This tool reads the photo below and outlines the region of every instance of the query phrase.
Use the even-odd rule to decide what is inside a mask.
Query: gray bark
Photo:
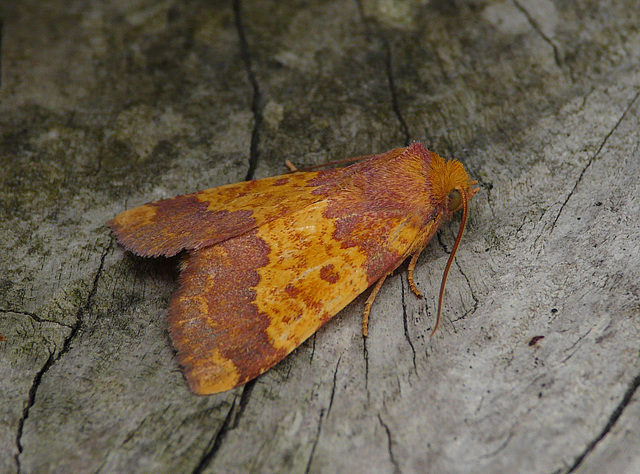
[[[639,314],[640,32],[637,27],[637,2],[517,0],[499,2],[379,1],[68,2],[22,0],[0,4],[0,332],[7,340],[0,343],[0,472],[273,472],[640,472]],[[116,244],[105,223],[120,211],[143,203],[232,182],[285,173],[284,159],[303,165],[388,150],[418,139],[443,156],[459,158],[482,188],[471,204],[469,224],[449,279],[442,327],[430,338],[439,281],[457,229],[457,220],[446,226],[417,263],[416,279],[426,298],[418,301],[408,289],[405,269],[388,279],[374,304],[366,342],[360,333],[364,294],[281,363],[247,386],[204,398],[190,394],[171,348],[166,325],[167,303],[176,284],[176,259],[136,259]]]

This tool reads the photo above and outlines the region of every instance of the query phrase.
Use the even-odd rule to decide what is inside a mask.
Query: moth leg
[[[408,268],[408,280],[409,286],[412,292],[419,298],[423,298],[423,296],[415,284],[414,279],[414,270],[418,259],[420,255],[421,251],[420,251],[413,254],[410,261]]]
[[[298,171],[298,169],[290,160],[286,159],[285,162],[286,167],[290,170],[291,173]]]
[[[371,293],[366,301],[363,313],[362,326],[362,332],[364,337],[368,337],[368,323],[370,311],[373,302],[375,298],[386,278],[390,273],[387,273],[378,280],[373,289]]]

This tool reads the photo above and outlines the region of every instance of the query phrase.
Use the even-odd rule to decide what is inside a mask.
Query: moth
[[[434,333],[439,323],[446,278],[466,225],[469,201],[478,190],[459,161],[446,161],[417,142],[407,147],[365,157],[353,165],[326,170],[301,172],[227,185],[151,203],[125,211],[108,223],[123,247],[137,255],[147,257],[172,256],[185,251],[186,256],[169,310],[169,332],[190,388],[198,395],[224,391],[248,382],[276,364],[370,286],[374,287],[364,305],[362,331],[366,338],[370,308],[386,277],[408,259],[408,283],[414,294],[421,296],[414,282],[414,270],[419,256],[439,227],[460,208],[463,212],[459,231],[443,275]]]

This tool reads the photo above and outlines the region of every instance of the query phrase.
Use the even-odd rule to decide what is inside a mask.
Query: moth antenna
[[[286,166],[289,168],[290,172],[305,172],[327,167],[362,161],[384,156],[386,155],[389,159],[396,158],[404,152],[407,148],[398,148],[382,154],[373,154],[334,160],[324,163],[309,166],[301,168],[297,168],[288,160],[285,161]]]
[[[285,165],[289,168],[290,172],[305,172],[337,165],[351,163],[364,160],[378,155],[365,155],[363,156],[353,157],[335,160],[330,161],[326,163],[319,164],[307,166],[302,168],[298,168],[292,163],[288,160],[285,160]]]
[[[452,264],[460,242],[466,225],[468,210],[468,203],[467,196],[464,189],[459,190],[462,197],[463,209],[463,213],[458,233],[443,274],[439,295],[438,308],[436,323],[430,335],[431,338],[435,333],[439,326],[441,316],[441,312],[445,286],[449,271]]]

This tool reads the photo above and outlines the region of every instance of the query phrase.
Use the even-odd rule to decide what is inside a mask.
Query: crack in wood
[[[557,47],[554,43],[542,30],[538,24],[528,11],[516,0],[512,0],[515,7],[523,14],[534,31],[536,31],[544,41],[552,47],[553,51],[554,59],[555,63],[558,68],[562,68],[562,63],[559,52]]]
[[[410,146],[410,134],[408,126],[401,112],[398,100],[398,93],[395,86],[392,65],[393,65],[391,48],[389,42],[386,38],[383,38],[383,45],[385,52],[385,70],[391,97],[392,108],[400,126],[404,139],[405,146]]]
[[[309,363],[309,365],[312,365],[314,356],[315,356],[316,342],[317,333],[314,333],[312,336],[312,349],[310,358]]]
[[[234,0],[233,7],[235,24],[239,39],[241,56],[244,63],[248,79],[252,88],[252,99],[251,108],[254,120],[254,124],[251,135],[249,165],[245,178],[247,181],[253,179],[257,166],[259,155],[258,149],[259,139],[259,131],[263,120],[261,106],[261,94],[257,79],[254,73],[250,54],[242,19],[242,9],[241,0]]]
[[[472,298],[474,302],[472,309],[466,311],[461,317],[455,320],[461,320],[465,318],[470,314],[474,314],[477,310],[479,304],[479,300],[475,295],[471,284],[469,279],[462,269],[461,265],[460,265],[457,260],[455,262],[458,269],[464,278],[467,284]]]
[[[44,323],[48,323],[71,329],[74,327],[71,325],[47,319],[42,318],[33,313],[25,311],[19,311],[8,309],[4,309],[0,309],[0,313],[9,314],[9,313],[28,317],[41,324]]]
[[[402,307],[403,309],[403,321],[404,335],[411,349],[412,353],[412,361],[415,374],[418,375],[417,371],[416,356],[416,351],[410,336],[408,326],[408,316],[405,299],[406,298],[405,285],[404,280],[402,280],[401,283]]]
[[[25,423],[29,416],[29,412],[35,401],[35,397],[43,376],[54,363],[54,353],[50,352],[48,357],[43,366],[36,374],[29,390],[27,402],[23,410],[23,414],[18,423],[16,438],[16,447],[18,451],[15,456],[16,472],[19,474],[21,471],[21,467],[20,456],[23,452],[22,437]]]
[[[192,470],[192,474],[198,474],[204,471],[208,467],[218,451],[229,430],[229,426],[235,410],[236,404],[236,400],[234,399],[221,426],[210,440],[196,467]]]
[[[304,473],[307,474],[310,472],[310,469],[314,456],[319,440],[323,422],[324,416],[324,409],[320,409],[320,415],[318,423],[318,428],[316,434],[309,457],[307,463]]]
[[[219,451],[228,432],[237,428],[251,397],[252,392],[256,382],[256,378],[246,383],[243,387],[237,406],[235,398],[222,424],[215,434],[208,443],[207,447],[201,456],[200,460],[192,472],[192,474],[198,474],[207,469]]]
[[[363,357],[365,364],[365,387],[367,394],[367,400],[369,403],[369,389],[368,385],[369,371],[368,350],[367,345],[367,339],[368,338],[364,337],[362,338],[363,342]]]
[[[587,332],[581,336],[568,348],[563,352],[567,352],[572,351],[570,354],[561,361],[561,364],[564,364],[580,350],[580,346],[579,345],[582,340],[588,336],[593,329],[593,327],[587,331]]]
[[[230,429],[235,429],[239,424],[241,418],[251,398],[252,393],[256,383],[258,379],[253,379],[245,384],[243,388],[237,410],[234,416],[233,422]]]
[[[609,433],[621,417],[626,407],[630,404],[631,400],[640,386],[640,373],[632,380],[621,401],[612,413],[602,431],[590,442],[587,445],[583,452],[577,456],[573,464],[566,471],[567,474],[574,472],[582,464],[584,460]]]
[[[0,90],[2,87],[2,46],[3,40],[4,26],[4,22],[2,18],[0,18]]]
[[[398,92],[395,86],[393,71],[393,64],[391,48],[389,41],[381,32],[377,22],[366,17],[361,0],[354,0],[360,17],[360,21],[364,24],[365,38],[370,41],[371,36],[377,36],[382,43],[382,48],[384,52],[384,61],[385,71],[391,99],[391,106],[395,116],[398,121],[404,140],[405,147],[410,145],[410,135],[409,128],[402,114],[398,100]],[[371,30],[370,23],[375,23],[377,31],[374,35]]]
[[[598,157],[610,138],[625,118],[637,100],[640,95],[640,92],[637,92],[624,111],[620,118],[604,138],[597,150],[583,168],[579,176],[570,192],[561,206],[551,226],[549,233],[550,235],[552,233],[564,209],[576,190],[578,186],[581,182],[586,172]]]
[[[387,445],[390,461],[394,467],[394,473],[400,473],[401,471],[399,464],[395,457],[393,450],[393,441],[391,432],[388,426],[384,422],[380,414],[378,414],[378,419],[381,425],[386,432],[387,440]]]
[[[57,361],[58,361],[70,350],[72,342],[78,333],[82,325],[83,316],[88,312],[93,302],[103,270],[106,257],[112,247],[110,244],[103,252],[101,256],[99,265],[93,280],[92,286],[87,297],[85,304],[78,308],[76,315],[75,322],[68,335],[65,339],[62,347],[58,353],[54,356],[55,352],[50,352],[48,357],[41,369],[35,375],[33,381],[29,390],[27,402],[23,410],[23,414],[19,421],[16,436],[16,446],[18,451],[14,458],[18,474],[21,472],[21,466],[20,457],[23,451],[22,438],[25,423],[30,414],[30,410],[34,405],[38,390],[44,376]]]
[[[332,406],[333,404],[335,392],[337,381],[337,375],[342,355],[340,355],[335,368],[333,378],[333,382],[331,392],[330,399],[326,414],[328,418],[331,411]]]

